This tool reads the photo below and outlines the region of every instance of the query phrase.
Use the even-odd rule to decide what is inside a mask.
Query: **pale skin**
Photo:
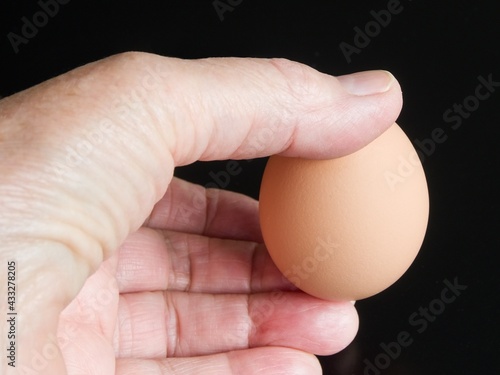
[[[201,160],[247,159],[277,154],[293,157],[334,158],[356,151],[379,135],[397,119],[402,103],[400,86],[388,72],[376,71],[335,78],[286,60],[230,59],[182,60],[130,52],[90,64],[0,101],[0,275],[6,275],[8,260],[16,260],[16,368],[11,367],[3,352],[0,358],[2,374],[150,374],[321,374],[321,368],[315,356],[336,353],[348,345],[357,333],[358,319],[354,305],[348,301],[328,302],[306,295],[287,282],[273,264],[263,244],[258,221],[258,202],[239,194],[201,187],[172,177],[175,167]],[[1,281],[1,341],[7,342],[7,282]]]

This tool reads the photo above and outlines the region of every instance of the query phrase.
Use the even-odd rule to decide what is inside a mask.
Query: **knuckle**
[[[158,90],[160,86],[160,81],[164,74],[161,70],[164,58],[153,54],[141,52],[124,52],[106,58],[79,68],[74,71],[74,77],[85,82],[88,89],[92,88],[94,91],[103,92],[129,91],[138,86],[142,86],[149,91],[153,89]]]
[[[116,69],[118,71],[124,71],[132,73],[137,69],[143,68],[145,64],[149,63],[150,61],[154,59],[155,55],[143,52],[136,52],[133,51],[129,52],[124,52],[113,55],[102,61],[104,61],[111,66],[112,69]]]
[[[285,88],[294,100],[300,103],[306,103],[324,92],[324,76],[314,69],[304,64],[285,59],[280,58],[276,59],[271,59],[271,63],[284,79],[284,84]]]

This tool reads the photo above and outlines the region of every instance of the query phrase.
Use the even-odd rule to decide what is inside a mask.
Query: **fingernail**
[[[359,96],[364,96],[383,93],[389,90],[395,80],[394,76],[390,72],[383,70],[375,70],[371,71],[367,71],[341,76],[337,77],[342,86],[350,93]]]

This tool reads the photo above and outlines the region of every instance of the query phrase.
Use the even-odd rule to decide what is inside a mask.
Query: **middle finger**
[[[275,266],[264,245],[254,242],[212,238],[194,234],[182,233],[143,227],[128,237],[119,250],[117,272],[116,276],[121,293],[161,290],[209,293],[254,293],[278,290],[297,290],[294,286],[287,280]]]

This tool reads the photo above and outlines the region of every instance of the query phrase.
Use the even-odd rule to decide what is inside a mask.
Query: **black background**
[[[388,69],[397,77],[403,89],[404,107],[398,121],[415,145],[429,137],[436,128],[442,128],[448,138],[422,155],[430,191],[431,211],[428,232],[421,251],[412,267],[395,285],[377,296],[357,303],[361,322],[358,336],[346,350],[334,356],[321,358],[325,374],[476,374],[499,374],[500,370],[497,359],[500,355],[499,322],[500,317],[498,253],[500,249],[498,157],[500,86],[464,119],[456,130],[442,118],[445,112],[474,93],[480,76],[500,82],[500,7],[498,1],[441,1],[401,0],[402,10],[348,63],[339,47],[341,41],[352,45],[356,26],[362,29],[374,16],[369,12],[386,9],[389,1],[242,1],[220,19],[211,1],[69,1],[15,53],[7,37],[9,31],[21,35],[22,17],[32,18],[41,8],[37,3],[2,0],[0,22],[0,95],[6,96],[81,65],[122,51],[137,50],[185,58],[221,56],[284,57],[306,63],[324,72],[337,75],[368,69]],[[226,188],[257,197],[265,159],[241,162],[242,172],[232,177]],[[210,174],[219,172],[226,167],[226,161],[196,164],[178,169],[177,175],[204,185],[214,181]],[[468,287],[441,311],[436,312],[446,280],[455,281]],[[403,330],[411,336],[411,344],[393,353],[393,358],[383,355],[382,346],[396,340]],[[425,327],[410,320],[410,316],[430,304],[435,313]],[[385,369],[367,371],[368,361]]]

